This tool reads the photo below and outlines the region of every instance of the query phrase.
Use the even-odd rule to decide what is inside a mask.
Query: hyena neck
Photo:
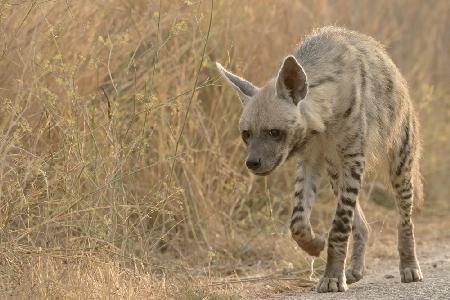
[[[312,129],[313,130],[307,130],[305,135],[302,137],[298,138],[296,142],[290,151],[287,157],[287,160],[296,154],[301,154],[304,150],[306,148],[310,145],[319,134],[320,133],[316,130]]]

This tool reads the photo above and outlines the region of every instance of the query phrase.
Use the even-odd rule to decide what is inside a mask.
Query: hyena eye
[[[244,142],[247,142],[248,138],[250,138],[250,131],[246,130],[243,130],[241,134],[242,136],[242,140],[243,138]]]
[[[274,138],[279,138],[281,135],[281,131],[277,129],[273,129],[269,130],[269,135]]]

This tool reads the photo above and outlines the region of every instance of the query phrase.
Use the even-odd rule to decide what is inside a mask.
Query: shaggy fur
[[[256,175],[267,175],[291,156],[298,156],[299,160],[295,182],[294,202],[291,224],[292,236],[301,248],[311,255],[318,256],[325,246],[325,239],[315,235],[310,224],[310,214],[315,199],[316,189],[322,170],[327,170],[337,202],[336,214],[328,236],[328,252],[325,272],[317,287],[318,292],[330,292],[345,291],[348,283],[356,282],[362,278],[364,271],[364,257],[369,230],[357,198],[365,171],[373,167],[387,178],[395,193],[400,217],[398,228],[398,247],[400,258],[400,271],[402,282],[421,281],[423,277],[417,260],[411,215],[414,201],[422,201],[422,185],[419,170],[420,143],[418,133],[418,123],[409,96],[406,82],[395,65],[378,42],[368,36],[341,28],[325,27],[314,32],[303,41],[292,55],[285,59],[277,75],[260,88],[227,71],[219,63],[217,66],[221,74],[237,92],[243,104],[243,111],[239,126],[248,151],[247,165]],[[349,235],[353,234],[353,249],[349,269],[344,273]]]

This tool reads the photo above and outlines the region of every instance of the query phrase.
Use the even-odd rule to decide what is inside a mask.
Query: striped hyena
[[[419,170],[420,141],[418,134],[418,123],[408,92],[406,82],[381,45],[371,37],[341,28],[327,27],[316,31],[305,39],[291,56],[286,57],[276,76],[260,88],[226,70],[218,63],[218,69],[225,79],[237,92],[243,105],[243,111],[239,124],[243,140],[247,146],[246,166],[256,175],[267,175],[289,158],[297,155],[299,160],[295,181],[294,203],[290,228],[293,238],[304,251],[313,256],[319,256],[325,245],[325,240],[314,234],[310,222],[310,216],[321,171],[325,167],[329,176],[334,195],[338,198],[336,212],[328,237],[328,248],[326,270],[317,287],[318,292],[330,292],[345,291],[348,283],[356,282],[362,278],[364,270],[364,256],[369,230],[357,198],[364,172],[370,167],[377,166],[395,192],[400,219],[398,225],[398,247],[400,258],[401,282],[422,281],[422,275],[416,255],[412,218],[413,199],[422,202],[422,185]],[[353,249],[348,270],[344,273],[348,241],[351,232],[353,236]]]

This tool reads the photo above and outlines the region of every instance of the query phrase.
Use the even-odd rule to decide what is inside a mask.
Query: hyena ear
[[[286,57],[280,70],[277,77],[276,86],[277,95],[281,98],[291,100],[296,104],[300,101],[306,96],[308,88],[307,85],[307,78],[305,73],[303,69],[297,61],[293,55]]]
[[[239,96],[243,105],[245,105],[256,92],[259,89],[249,82],[242,78],[224,69],[220,63],[216,62],[216,66],[223,78],[225,78],[228,83],[235,89]]]

